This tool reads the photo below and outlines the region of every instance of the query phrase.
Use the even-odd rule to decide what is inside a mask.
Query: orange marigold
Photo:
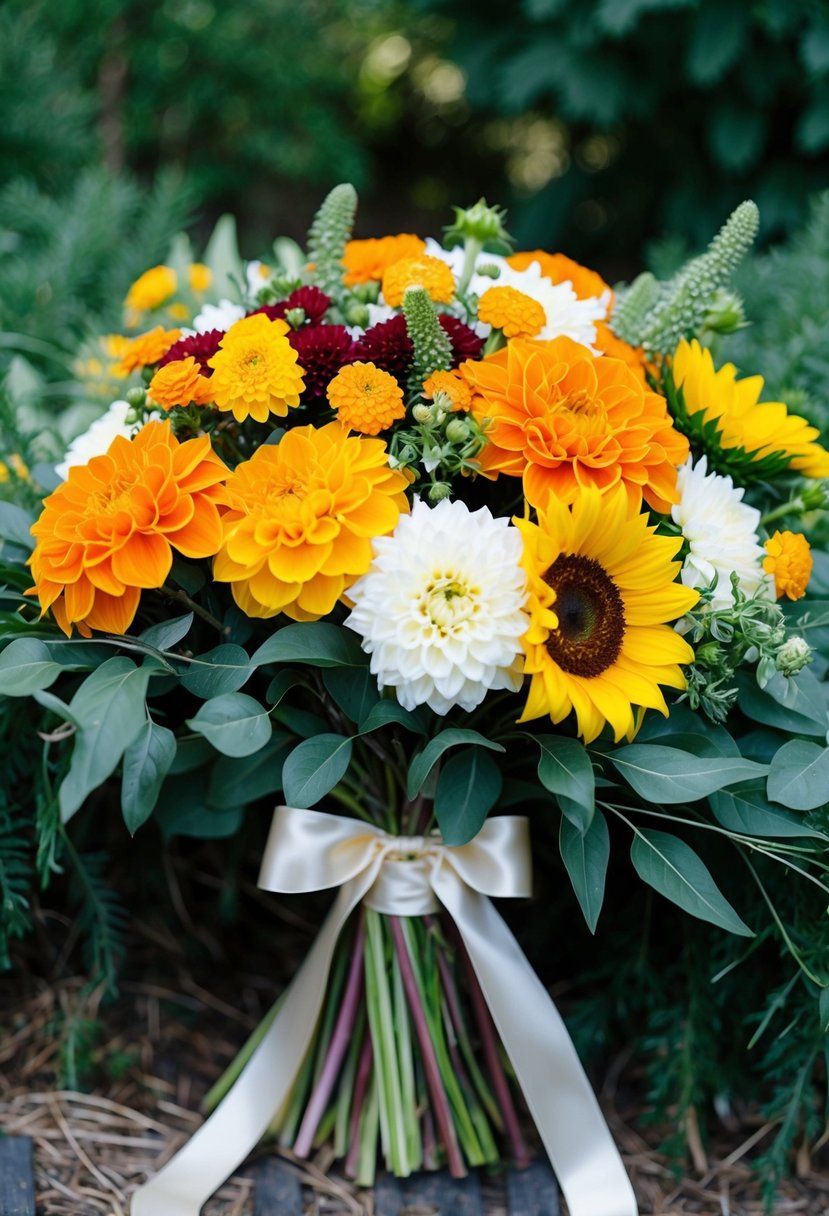
[[[569,282],[578,299],[586,299],[600,297],[607,292],[612,297],[612,290],[597,272],[583,266],[561,253],[551,254],[541,250],[515,253],[507,258],[508,264],[516,270],[525,270],[533,262],[538,262],[542,274],[551,279],[554,284]]]
[[[626,363],[647,388],[646,370],[647,366],[646,356],[642,348],[632,346],[615,335],[607,322],[599,321],[595,323],[596,337],[592,345],[604,355],[619,359]]]
[[[767,555],[763,562],[765,572],[774,576],[776,597],[780,599],[784,596],[792,601],[802,598],[806,591],[812,572],[813,562],[809,542],[803,534],[786,531],[777,531],[764,543]]]
[[[472,400],[472,393],[468,384],[456,372],[440,370],[432,373],[423,383],[423,393],[428,399],[433,400],[440,394],[447,398],[452,412],[466,412],[471,408]]]
[[[213,392],[210,379],[201,373],[201,367],[191,355],[184,359],[172,361],[157,370],[148,387],[148,395],[152,402],[168,410],[176,406],[187,406],[192,402],[198,405],[205,405],[213,400]]]
[[[161,325],[156,327],[131,339],[121,355],[119,366],[119,374],[126,375],[132,372],[157,363],[180,336],[180,329],[165,330]]]
[[[385,302],[392,307],[400,307],[403,303],[406,290],[413,286],[423,287],[435,303],[449,303],[453,298],[455,291],[455,281],[450,267],[440,259],[424,254],[420,256],[404,258],[387,267],[382,277],[382,292]]]
[[[174,549],[191,559],[212,556],[219,548],[222,532],[218,508],[219,490],[228,470],[212,450],[208,435],[180,443],[172,433],[169,421],[150,421],[130,440],[118,435],[105,454],[70,469],[66,480],[45,500],[42,513],[31,529],[37,543],[30,561],[37,596],[44,614],[50,608],[60,628],[69,637],[73,624],[87,638],[93,629],[123,634],[135,618],[141,589],[161,587],[170,571]]]
[[[346,244],[343,259],[345,273],[343,281],[345,286],[350,287],[363,283],[381,280],[386,269],[394,263],[404,258],[416,257],[425,250],[425,242],[417,235],[404,233],[377,238],[353,240]]]
[[[566,504],[574,500],[579,487],[594,485],[603,491],[620,482],[626,486],[632,504],[639,505],[643,497],[652,508],[665,512],[676,500],[677,467],[689,456],[689,442],[674,428],[664,398],[648,390],[623,361],[606,356],[595,358],[588,349],[564,336],[548,342],[514,339],[503,349],[481,361],[467,361],[459,369],[475,393],[471,410],[486,432],[487,443],[478,459],[483,472],[492,478],[501,473],[522,477],[525,497],[536,508],[544,508],[553,496]]]
[[[295,620],[316,619],[329,613],[348,587],[369,568],[372,558],[371,538],[392,532],[401,513],[408,511],[406,475],[389,467],[385,442],[351,435],[336,421],[321,428],[302,426],[289,429],[278,445],[264,445],[235,469],[224,487],[223,543],[214,563],[214,579],[230,583],[235,602],[248,616],[269,618],[282,611]]]
[[[220,410],[231,412],[240,423],[249,417],[264,423],[270,415],[286,416],[289,408],[298,406],[305,384],[295,351],[286,336],[290,331],[288,324],[280,319],[270,320],[262,313],[243,318],[232,325],[220,342],[219,349],[207,362],[214,371],[210,381],[213,400]]]
[[[485,291],[480,298],[478,309],[479,320],[501,331],[507,338],[522,337],[533,338],[544,328],[547,319],[545,310],[539,302],[514,287],[506,286],[493,286]]]
[[[173,296],[177,288],[177,274],[170,266],[158,265],[144,272],[130,287],[125,302],[125,307],[128,313],[135,315],[158,308]]]
[[[403,391],[395,377],[369,362],[356,362],[341,368],[327,386],[328,402],[336,410],[341,425],[367,435],[376,436],[405,415]]]

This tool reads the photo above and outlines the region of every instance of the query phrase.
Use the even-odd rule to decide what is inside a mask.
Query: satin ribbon
[[[475,839],[462,847],[446,847],[438,837],[395,837],[374,826],[320,812],[283,806],[276,809],[259,876],[262,889],[289,894],[339,887],[333,907],[267,1033],[221,1104],[172,1160],[132,1196],[131,1216],[197,1216],[202,1206],[259,1142],[289,1093],[311,1041],[321,1011],[337,941],[349,916],[360,903],[393,916],[420,916],[444,907],[458,927],[496,1026],[573,1216],[637,1216],[636,1200],[612,1138],[560,1015],[489,896],[529,896],[531,877],[527,820],[518,816],[489,818]]]

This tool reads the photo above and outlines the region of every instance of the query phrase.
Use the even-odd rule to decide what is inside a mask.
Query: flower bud
[[[721,649],[718,643],[713,641],[705,643],[698,648],[695,653],[695,662],[710,667],[717,663],[721,655]]]
[[[428,492],[428,497],[431,502],[436,504],[450,496],[451,492],[451,486],[445,482],[434,482]]]
[[[128,389],[125,395],[125,399],[129,406],[135,409],[140,409],[145,406],[147,394],[145,389],[141,387],[135,386]]]
[[[352,290],[353,297],[361,303],[366,304],[376,303],[379,297],[380,287],[380,282],[376,280],[356,285]]]
[[[306,320],[306,314],[304,308],[297,307],[286,310],[284,318],[286,322],[290,325],[293,330],[298,330]]]
[[[461,418],[451,418],[446,427],[445,434],[448,441],[455,445],[459,445],[463,443],[468,439],[470,432],[466,421]]]
[[[345,320],[348,325],[354,326],[364,329],[368,327],[370,317],[369,310],[366,304],[356,300],[350,300],[345,308]]]
[[[743,301],[737,293],[718,288],[714,293],[703,322],[704,327],[713,332],[721,334],[733,333],[746,325]]]
[[[447,247],[472,239],[482,245],[496,243],[511,246],[512,240],[503,224],[507,211],[497,206],[488,206],[484,197],[472,206],[467,208],[454,207],[455,215],[454,223],[446,230]]]
[[[780,648],[776,656],[776,665],[778,670],[788,677],[796,675],[808,665],[811,660],[812,652],[808,643],[802,636],[796,635],[787,639]]]
[[[418,422],[423,424],[431,422],[433,419],[432,407],[424,403],[418,403],[413,407],[412,412],[414,419]]]

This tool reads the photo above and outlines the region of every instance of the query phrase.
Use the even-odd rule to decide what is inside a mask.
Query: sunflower
[[[668,624],[685,614],[698,600],[698,592],[675,581],[681,565],[675,559],[683,538],[658,536],[647,515],[633,508],[622,486],[601,495],[595,488],[579,489],[570,509],[554,498],[534,523],[527,519],[514,519],[524,538],[523,564],[528,577],[531,624],[523,640],[526,656],[525,671],[532,679],[521,722],[549,715],[557,724],[575,710],[579,733],[587,744],[596,738],[608,722],[617,741],[634,733],[634,707],[654,708],[668,715],[660,684],[683,690],[686,681],[679,665],[693,661],[692,647]]]

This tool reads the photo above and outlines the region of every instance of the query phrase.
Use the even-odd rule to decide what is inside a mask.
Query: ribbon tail
[[[564,1194],[571,1216],[637,1216],[638,1209],[632,1186],[575,1049],[557,1009],[525,957],[511,931],[490,900],[442,868],[433,878],[433,888],[458,927],[496,1026]]]
[[[335,947],[347,919],[374,880],[377,867],[372,868],[340,888],[336,900],[306,960],[292,982],[282,1006],[264,1038],[220,1105],[185,1145],[150,1181],[133,1193],[130,1216],[197,1216],[203,1204],[226,1180],[261,1139],[289,1093],[307,1051],[322,1008]]]

